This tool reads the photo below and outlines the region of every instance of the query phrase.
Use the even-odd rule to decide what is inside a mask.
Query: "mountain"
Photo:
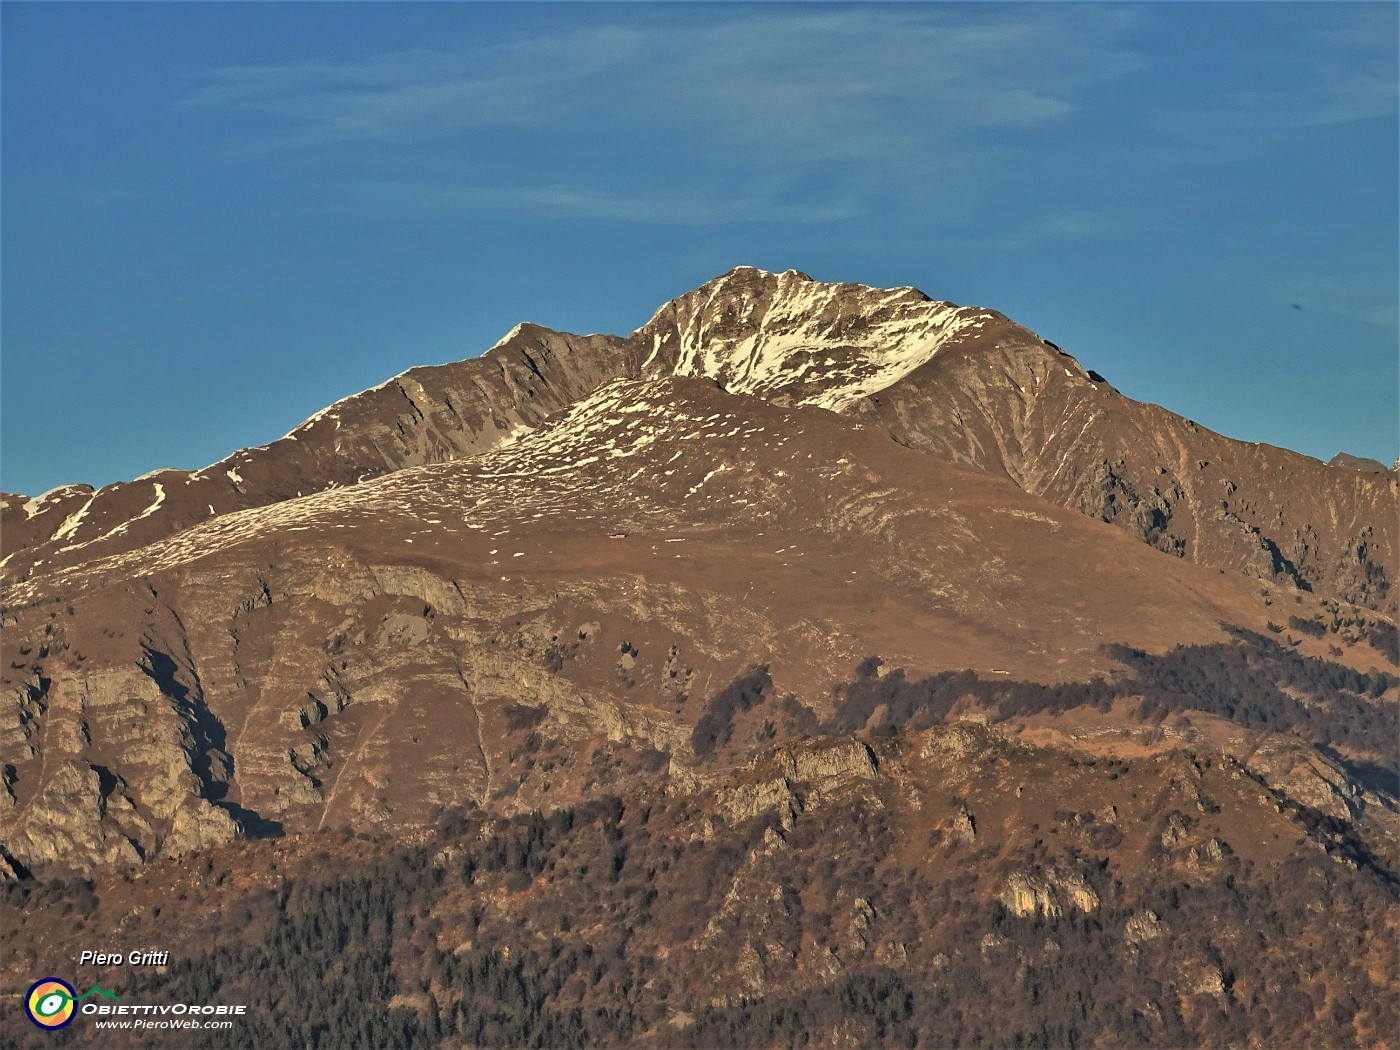
[[[1131,401],[1057,347],[993,311],[933,301],[919,291],[819,283],[796,271],[776,275],[742,266],[661,307],[649,322],[628,337],[569,335],[522,323],[478,359],[413,370],[319,412],[281,440],[191,473],[167,470],[99,490],[70,485],[36,498],[3,496],[3,579],[18,580],[138,547],[218,515],[355,484],[405,467],[470,458],[545,420],[610,380],[704,375],[727,390],[784,404],[817,406],[880,423],[900,443],[1012,479],[1025,491],[1118,526],[1162,551],[1396,615],[1392,586],[1400,556],[1395,517],[1398,479],[1319,462],[1272,446],[1231,441],[1160,408]]]
[[[365,968],[360,1030],[393,1042],[778,1041],[785,1009],[814,1019],[822,1041],[882,1042],[926,1032],[932,1007],[911,1005],[885,1029],[857,1024],[849,1003],[896,996],[944,970],[964,1039],[1030,1039],[1057,994],[1116,1002],[1112,1018],[1053,1030],[1054,1040],[1245,1041],[1292,1035],[1299,957],[1291,945],[1314,944],[1328,967],[1301,1030],[1358,1043],[1389,1029],[1385,959],[1399,923],[1400,807],[1393,749],[1400,657],[1394,620],[1400,497],[1394,475],[1329,466],[1280,449],[1232,441],[1119,393],[1099,375],[1003,315],[925,296],[738,268],[665,305],[630,336],[569,335],[521,324],[478,359],[417,369],[319,412],[282,439],[193,472],[163,471],[103,489],[3,497],[0,870],[10,877],[7,945],[14,977],[63,944],[96,937],[117,907],[169,912],[129,920],[143,944],[183,944],[199,988],[241,979],[184,931],[207,928],[198,906],[170,902],[197,863],[222,900],[248,972],[273,967],[320,980],[331,961],[262,931],[320,915],[316,927],[387,914],[399,932],[352,951],[346,966]],[[1363,947],[1343,966],[1343,946],[1301,903],[1297,915],[1264,907],[1282,884],[1320,887],[1359,916]],[[1045,996],[982,1031],[969,1014],[968,981],[987,980],[988,995]],[[475,996],[493,981],[516,981],[522,1000],[495,1016]],[[57,927],[47,909],[62,901],[85,921]],[[1118,981],[1136,966],[1147,983],[1131,995]]]

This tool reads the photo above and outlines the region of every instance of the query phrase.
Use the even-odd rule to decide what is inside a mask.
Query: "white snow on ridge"
[[[165,493],[164,486],[159,483],[154,483],[155,497],[155,501],[134,518],[130,521],[140,520],[154,513],[163,503],[165,499]]]
[[[346,398],[316,412],[286,434],[283,439],[294,438],[299,431],[310,427],[323,419],[333,419],[338,429],[340,425],[338,407]]]
[[[840,411],[868,395],[889,387],[932,358],[956,334],[982,325],[993,316],[990,311],[927,300],[913,288],[881,289],[815,282],[793,270],[777,276],[772,300],[765,304],[731,283],[753,281],[753,272],[772,279],[772,275],[743,266],[712,286],[709,298],[680,321],[673,374],[706,376],[719,381],[729,392],[768,396],[784,392],[796,395],[797,402]],[[647,365],[652,367],[668,337],[664,308],[652,320],[658,323]]]
[[[63,550],[81,549],[122,534],[127,532],[132,524],[153,514],[164,503],[166,494],[164,487],[161,483],[154,483],[154,501],[139,514],[117,525],[108,531],[93,539],[65,546]]]
[[[43,510],[45,504],[72,490],[81,490],[82,486],[74,484],[66,484],[54,488],[24,502],[22,506],[27,518],[32,518]]]
[[[133,571],[151,573],[189,564],[246,545],[313,530],[354,530],[368,524],[379,535],[387,525],[421,530],[426,516],[453,523],[440,527],[443,534],[504,536],[525,519],[550,519],[572,530],[613,524],[617,507],[625,507],[628,521],[674,522],[676,497],[685,492],[692,500],[711,501],[722,499],[707,483],[734,467],[710,460],[703,448],[685,445],[697,468],[673,479],[665,470],[688,437],[702,441],[734,429],[729,415],[710,416],[711,401],[676,399],[669,379],[647,382],[618,379],[582,399],[560,418],[540,428],[522,429],[517,440],[465,461],[407,468],[370,480],[267,505],[212,515],[186,528],[135,549],[104,555],[14,585],[21,600],[53,585],[75,588]],[[159,510],[166,494],[160,488],[145,512],[81,547],[124,532],[130,524]],[[67,534],[76,529],[86,507],[66,523]],[[630,482],[644,472],[656,475],[637,488]]]
[[[94,493],[77,512],[69,517],[52,536],[52,540],[64,539],[73,534],[93,503],[96,493]]]
[[[492,351],[505,344],[520,334],[524,326],[524,322],[517,324],[513,327],[501,338],[484,352],[483,355]]]

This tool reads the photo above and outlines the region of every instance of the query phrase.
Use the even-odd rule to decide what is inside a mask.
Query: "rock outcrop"
[[[1089,914],[1099,907],[1099,896],[1079,872],[1052,870],[1044,873],[1016,872],[1009,876],[1000,899],[1010,912],[1021,917],[1031,916],[1038,913],[1051,918],[1063,915],[1070,908]]]

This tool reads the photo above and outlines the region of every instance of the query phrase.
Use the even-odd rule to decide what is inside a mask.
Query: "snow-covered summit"
[[[856,284],[822,283],[794,269],[776,274],[743,265],[664,305],[634,336],[649,347],[644,366],[647,375],[697,375],[712,378],[730,391],[841,410],[869,394],[885,389],[931,359],[951,338],[1000,316],[992,311],[935,301],[913,287],[882,289]]]

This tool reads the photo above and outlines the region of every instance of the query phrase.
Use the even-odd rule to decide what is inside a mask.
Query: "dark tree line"
[[[764,815],[708,838],[691,834],[702,814],[692,799],[615,799],[505,821],[458,813],[430,841],[348,865],[309,861],[276,888],[231,895],[227,925],[160,975],[130,970],[121,991],[130,1001],[247,1002],[250,1013],[226,1033],[201,1033],[199,1046],[329,1048],[351,1047],[816,1046],[841,1042],[869,1046],[1338,1045],[1355,1041],[1355,1030],[1392,1032],[1400,1022],[1396,1003],[1373,986],[1363,946],[1395,899],[1394,887],[1368,873],[1301,850],[1263,868],[1228,852],[1213,873],[1184,880],[1168,866],[1127,879],[1116,843],[1088,852],[1026,844],[985,856],[953,843],[909,853],[908,832],[887,810],[857,796],[787,829],[785,849],[754,860],[775,822]],[[995,898],[1008,873],[1067,864],[1080,871],[1103,903],[1092,913],[1014,916]],[[843,962],[835,976],[789,980],[776,971],[768,994],[744,993],[734,970],[743,945],[753,940],[831,946]],[[77,880],[11,892],[8,908],[77,906],[92,886]],[[1124,931],[1147,908],[1171,935],[1133,944]],[[137,1033],[105,1042],[112,1047],[189,1045],[189,1039]],[[13,1046],[64,1046],[74,1040],[35,1031],[16,1035]],[[1187,965],[1217,976],[1220,992],[1193,993]],[[850,925],[856,896],[874,919],[858,940]],[[713,939],[708,956],[693,951],[706,936]],[[1152,843],[1160,828],[1139,830]]]

